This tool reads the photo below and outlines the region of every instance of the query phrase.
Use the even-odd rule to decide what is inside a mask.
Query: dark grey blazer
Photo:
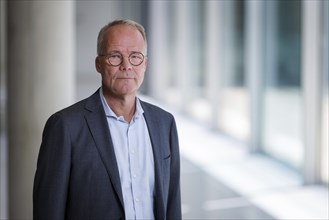
[[[125,219],[123,200],[118,169],[110,133],[98,90],[92,96],[56,113],[49,118],[45,126],[37,164],[33,193],[33,215],[35,220],[40,219],[44,220],[59,219]],[[178,138],[175,121],[171,114],[153,105],[141,101],[153,148],[155,169],[155,198],[154,211],[156,219],[181,219],[180,176],[180,164]]]

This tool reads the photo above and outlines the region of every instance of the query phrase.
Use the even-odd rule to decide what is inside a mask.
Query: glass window
[[[237,139],[245,142],[249,137],[249,127],[250,123],[249,118],[249,99],[245,83],[244,60],[244,9],[245,3],[242,1],[225,1],[224,20],[225,23],[223,32],[224,40],[223,52],[224,63],[223,73],[220,89],[220,94],[219,101],[220,109],[218,122],[218,126],[220,130]]]
[[[301,1],[266,1],[265,14],[265,77],[263,97],[263,116],[262,125],[263,129],[262,140],[262,150],[266,153],[288,164],[297,169],[301,168],[303,157],[302,130],[302,111],[301,88],[300,49],[301,23]]]

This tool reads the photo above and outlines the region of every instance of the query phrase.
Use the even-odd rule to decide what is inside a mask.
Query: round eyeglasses
[[[112,52],[112,53],[105,55],[100,55],[98,56],[102,56],[106,57],[106,61],[109,62],[107,63],[113,66],[118,66],[122,64],[123,62],[124,57],[121,53],[117,52]],[[142,53],[138,52],[132,52],[128,57],[128,59],[131,65],[136,66],[138,66],[142,64],[144,60],[144,56]]]

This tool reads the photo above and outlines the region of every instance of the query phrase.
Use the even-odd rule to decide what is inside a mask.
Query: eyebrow
[[[109,54],[114,53],[122,53],[120,51],[114,50],[113,51],[109,51],[108,55]]]
[[[114,53],[118,53],[122,54],[123,53],[117,50],[113,50],[108,53],[109,54]],[[140,51],[130,51],[129,55],[130,54],[135,53],[140,53],[144,54]]]

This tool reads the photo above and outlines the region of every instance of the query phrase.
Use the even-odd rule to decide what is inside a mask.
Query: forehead
[[[107,50],[132,51],[140,51],[144,49],[145,47],[145,43],[142,35],[135,27],[128,25],[117,25],[108,29],[105,35],[104,42],[104,46],[105,46]]]

